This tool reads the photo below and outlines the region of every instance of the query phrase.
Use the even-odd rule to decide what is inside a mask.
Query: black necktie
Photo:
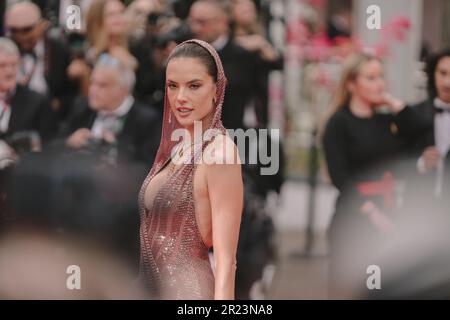
[[[450,114],[450,109],[438,107],[435,106],[434,109],[435,113],[442,114],[440,113],[449,112]]]

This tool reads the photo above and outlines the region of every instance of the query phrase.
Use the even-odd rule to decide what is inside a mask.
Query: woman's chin
[[[193,119],[190,117],[177,117],[177,120],[181,126],[186,127],[190,127],[194,125],[194,119]]]

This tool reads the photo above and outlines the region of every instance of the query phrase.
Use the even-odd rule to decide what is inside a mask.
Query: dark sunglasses
[[[10,27],[7,29],[13,34],[24,33],[28,33],[30,32],[36,27],[40,20],[35,23],[29,26],[23,27],[22,28]]]

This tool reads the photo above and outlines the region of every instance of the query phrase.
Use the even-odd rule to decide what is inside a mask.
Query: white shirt
[[[435,106],[449,111],[438,113],[436,113],[435,118],[435,143],[437,148],[444,158],[450,149],[450,104],[447,104],[440,100],[441,99],[436,98],[434,102]]]
[[[436,98],[434,102],[436,107],[441,108],[445,110],[449,110],[449,112],[436,113],[435,118],[435,143],[436,147],[441,155],[441,158],[437,168],[436,181],[435,193],[438,197],[442,195],[442,190],[444,182],[445,163],[445,159],[450,148],[450,104],[447,104],[440,100],[441,99]]]
[[[211,43],[211,45],[217,50],[215,51],[219,51],[221,50],[225,47],[229,40],[229,36],[226,34],[219,36],[216,40]]]
[[[442,190],[444,182],[445,159],[450,149],[450,112],[443,112],[439,113],[436,113],[434,117],[434,127],[435,145],[441,156],[441,158],[438,164],[436,172],[436,176],[435,191],[434,193],[436,197],[440,197],[442,194]],[[444,102],[437,97],[434,101],[434,105],[439,108],[450,111],[450,105]],[[424,164],[424,159],[421,157],[418,162],[417,165],[419,172],[424,173],[426,172]]]
[[[27,77],[31,74],[31,78],[28,83],[29,88],[42,94],[47,94],[48,88],[47,83],[45,77],[45,46],[43,40],[39,40],[34,49],[34,52],[36,56],[36,60],[32,55],[27,53],[22,56],[20,72],[19,76],[23,79]]]
[[[98,112],[97,116],[92,127],[91,131],[94,138],[101,139],[105,130],[109,131],[114,134],[117,134],[122,128],[119,119],[124,116],[129,112],[131,108],[134,103],[134,98],[129,94],[123,101],[119,107],[114,110],[109,112],[103,111]]]
[[[11,116],[11,110],[10,105],[5,105],[5,103],[2,98],[6,95],[4,93],[0,93],[0,133],[4,133],[8,131],[10,118]],[[12,95],[14,94],[15,90],[13,90]]]

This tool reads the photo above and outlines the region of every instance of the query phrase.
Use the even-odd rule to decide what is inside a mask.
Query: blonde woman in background
[[[81,91],[86,96],[89,84],[89,77],[93,66],[101,54],[106,53],[120,61],[134,70],[138,68],[138,62],[128,49],[128,36],[127,23],[125,15],[125,8],[121,1],[117,0],[93,0],[87,13],[86,24],[86,33],[88,45],[85,51],[85,56],[74,59],[68,68],[68,73],[70,78],[79,80]]]
[[[395,181],[398,177],[398,163],[409,151],[409,139],[413,134],[418,122],[415,112],[401,101],[388,94],[382,62],[374,56],[362,53],[349,57],[344,64],[340,81],[336,91],[333,103],[333,113],[326,125],[323,142],[327,166],[332,183],[339,191],[334,214],[329,229],[331,257],[331,274],[332,296],[346,294],[341,291],[349,285],[366,285],[359,279],[365,279],[367,266],[376,262],[358,256],[355,252],[365,252],[365,246],[372,242],[381,239],[382,235],[393,230],[393,221],[388,214],[389,208],[389,183],[382,187],[382,179],[388,171]],[[372,195],[368,196],[364,187],[373,182],[381,185],[380,190],[371,190]],[[349,270],[356,270],[348,280],[342,277],[349,274]],[[387,107],[389,112],[379,112],[380,107]]]

